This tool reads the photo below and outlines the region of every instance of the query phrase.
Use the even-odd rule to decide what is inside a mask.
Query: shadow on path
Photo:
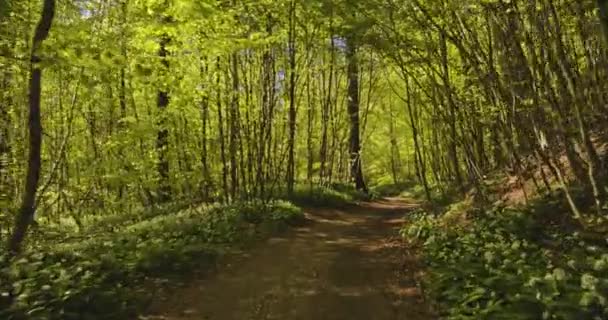
[[[404,221],[402,216],[415,206],[396,199],[386,199],[380,201],[365,203],[343,209],[310,209],[305,212],[310,223],[280,237],[271,238],[265,243],[248,252],[229,258],[227,264],[211,277],[193,281],[186,287],[177,289],[162,301],[155,302],[148,316],[141,319],[192,320],[196,319],[223,320],[271,319],[282,320],[348,320],[429,319],[433,318],[424,303],[415,281],[416,262],[403,246],[396,233]]]

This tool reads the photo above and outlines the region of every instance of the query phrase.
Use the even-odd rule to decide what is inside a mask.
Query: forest
[[[520,319],[608,319],[608,0],[0,0],[0,319],[280,319]]]

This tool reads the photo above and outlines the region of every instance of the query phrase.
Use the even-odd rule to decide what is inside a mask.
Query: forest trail
[[[306,209],[307,223],[278,237],[272,238],[252,250],[232,257],[212,276],[190,282],[187,286],[177,289],[153,305],[150,311],[152,315],[142,319],[191,320],[197,319],[218,320],[276,319],[285,320],[363,320],[373,319],[377,320],[400,319],[413,320],[433,318],[425,305],[415,280],[416,260],[403,249],[398,233],[404,214],[416,206],[397,199],[387,199],[374,202],[363,203],[343,209]]]

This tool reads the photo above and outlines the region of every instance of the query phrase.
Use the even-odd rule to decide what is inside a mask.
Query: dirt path
[[[204,319],[215,320],[256,320],[260,319],[295,320],[340,320],[431,319],[414,281],[415,261],[402,248],[397,236],[398,229],[403,222],[402,217],[412,206],[395,199],[389,199],[372,203],[365,203],[346,209],[307,209],[309,223],[280,237],[270,239],[265,243],[248,252],[234,257],[215,275],[192,283],[172,293],[170,297],[153,308],[151,319],[184,320]]]

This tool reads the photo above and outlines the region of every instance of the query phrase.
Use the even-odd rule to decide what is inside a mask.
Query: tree
[[[12,102],[10,88],[12,74],[9,68],[2,68],[0,75],[0,207],[9,208],[9,193],[10,187],[9,182],[9,178],[10,142],[9,142],[11,130],[10,131],[11,121],[9,113],[12,106]],[[0,41],[0,59],[11,56],[12,40],[9,31],[9,23],[5,18],[9,16],[10,8],[10,3],[7,1],[0,1],[0,36],[3,38]]]
[[[608,42],[608,0],[597,0],[599,11],[600,21],[602,25],[603,31],[604,29],[604,34]]]
[[[171,187],[169,181],[169,162],[168,158],[169,138],[169,131],[166,127],[165,113],[170,101],[170,97],[165,82],[165,81],[159,85],[159,89],[157,99],[157,105],[159,112],[159,130],[157,134],[157,142],[156,146],[158,154],[158,174],[160,178],[158,196],[160,202],[165,202],[169,200],[171,196]],[[167,47],[169,44],[171,39],[167,34],[163,34],[160,38],[158,55],[161,61],[163,77],[166,77],[169,70],[169,63],[167,58],[169,53]]]
[[[27,173],[25,184],[25,189],[21,207],[16,217],[13,232],[8,244],[9,253],[18,254],[21,249],[22,243],[29,227],[33,221],[36,208],[36,194],[40,177],[41,161],[42,131],[40,107],[41,103],[42,58],[41,57],[41,48],[44,42],[48,37],[55,14],[55,0],[44,0],[41,16],[34,33],[30,58],[29,99],[29,153]]]
[[[363,175],[361,156],[360,125],[359,106],[359,66],[357,56],[357,45],[353,38],[347,40],[346,58],[348,65],[348,113],[350,121],[350,130],[349,147],[351,166],[350,170],[352,179],[354,180],[356,189],[367,193],[368,191]]]
[[[288,150],[287,171],[287,191],[290,196],[293,192],[295,180],[295,151],[296,125],[297,116],[296,109],[296,20],[296,4],[295,0],[291,0],[289,4],[289,37],[288,41],[289,61],[289,124]]]
[[[454,190],[481,195],[487,187],[485,177],[500,173],[524,192],[523,198],[559,189],[571,195],[573,205],[584,215],[586,203],[594,203],[598,213],[606,204],[607,165],[602,146],[608,111],[608,60],[594,18],[599,5],[601,18],[605,22],[605,2],[545,1],[466,1],[459,3],[436,0],[297,1],[158,1],[90,0],[61,5],[54,24],[63,31],[46,43],[53,55],[44,60],[44,87],[41,94],[45,128],[41,183],[35,202],[51,223],[61,223],[66,217],[77,221],[90,212],[101,215],[144,208],[158,201],[200,201],[269,199],[296,192],[304,180],[312,191],[316,185],[353,184],[361,190],[380,182],[416,179],[430,200]],[[20,180],[28,165],[25,123],[28,116],[17,106],[27,104],[28,69],[22,58],[30,53],[28,18],[20,14],[27,1],[1,1],[0,55],[0,184],[4,201],[0,219],[24,197]]]

